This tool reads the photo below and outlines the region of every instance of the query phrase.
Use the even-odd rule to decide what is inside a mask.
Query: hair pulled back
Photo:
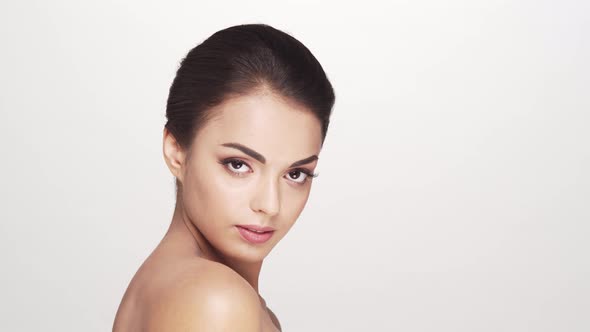
[[[211,115],[208,110],[222,103],[227,97],[247,94],[264,87],[281,96],[305,106],[320,120],[322,131],[322,144],[326,136],[330,116],[335,99],[334,91],[322,67],[306,46],[288,34],[265,24],[247,24],[230,27],[216,32],[199,45],[190,50],[182,60],[171,85],[167,102],[166,114],[167,120],[165,126],[183,149],[189,151],[197,131],[204,125]]]

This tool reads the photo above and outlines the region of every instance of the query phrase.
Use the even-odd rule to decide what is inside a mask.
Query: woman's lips
[[[267,241],[271,238],[274,233],[274,230],[266,230],[270,228],[262,228],[250,226],[246,226],[236,225],[237,229],[242,237],[249,242],[255,244],[259,244],[263,243]],[[263,230],[263,232],[257,232],[253,230]]]

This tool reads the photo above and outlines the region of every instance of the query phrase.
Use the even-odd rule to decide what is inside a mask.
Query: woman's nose
[[[260,182],[253,198],[251,201],[251,209],[256,212],[261,212],[271,216],[278,214],[280,209],[279,184],[276,180],[272,179],[267,179]]]

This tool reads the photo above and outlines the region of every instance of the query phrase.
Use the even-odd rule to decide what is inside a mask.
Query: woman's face
[[[305,108],[267,92],[232,98],[212,110],[214,115],[199,131],[192,146],[190,160],[182,166],[182,200],[186,215],[214,248],[225,256],[249,262],[261,261],[289,230],[303,210],[309,195],[314,171],[321,148],[321,125],[319,120]],[[267,227],[273,231],[260,234],[248,229],[249,225]]]

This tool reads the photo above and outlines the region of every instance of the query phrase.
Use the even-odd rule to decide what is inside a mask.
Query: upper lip
[[[274,228],[267,226],[266,227],[255,225],[236,225],[239,227],[245,228],[261,232],[272,231],[274,231]]]

